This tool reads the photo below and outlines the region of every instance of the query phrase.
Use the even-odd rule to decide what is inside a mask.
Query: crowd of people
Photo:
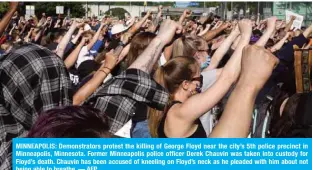
[[[198,138],[215,137],[219,138],[274,137],[312,137],[312,93],[296,93],[294,66],[294,47],[308,49],[312,44],[310,40],[312,26],[295,30],[291,28],[296,17],[292,17],[288,23],[275,17],[260,20],[259,14],[256,18],[226,21],[213,14],[199,17],[192,16],[192,11],[186,9],[177,21],[163,18],[161,5],[156,13],[148,11],[144,17],[131,16],[121,19],[110,16],[78,19],[64,18],[54,18],[43,13],[40,17],[32,16],[26,19],[17,12],[19,2],[10,2],[9,10],[0,21],[1,46],[0,67],[0,169],[11,169],[12,149],[12,139],[17,137],[42,138],[54,137],[87,138],[127,137],[138,138]]]

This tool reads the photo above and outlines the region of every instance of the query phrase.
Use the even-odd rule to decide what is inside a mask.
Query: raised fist
[[[242,62],[242,68],[241,77],[248,85],[252,85],[252,87],[256,87],[257,89],[261,89],[271,75],[274,68],[278,63],[279,60],[270,52],[264,48],[254,45],[252,46],[246,46],[243,51]]]
[[[159,32],[157,36],[165,45],[171,42],[171,41],[175,34],[180,34],[182,31],[182,26],[176,22],[171,20],[164,20],[160,26]]]
[[[273,30],[275,29],[276,25],[275,26],[277,19],[277,17],[275,16],[272,17],[267,20],[267,25],[268,29]]]
[[[252,31],[252,23],[251,21],[247,19],[242,19],[244,20],[240,20],[238,24],[239,29],[241,34],[244,35],[251,35]]]

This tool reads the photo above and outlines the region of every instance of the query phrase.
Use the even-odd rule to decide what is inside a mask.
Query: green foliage
[[[124,19],[125,17],[125,13],[131,14],[129,12],[122,8],[113,8],[105,12],[106,15],[111,15],[115,17],[118,17],[120,19]]]
[[[9,5],[9,3],[8,2],[0,2],[0,15],[2,16],[7,12]]]
[[[44,11],[48,16],[56,16],[56,6],[64,6],[64,15],[67,15],[67,9],[70,8],[70,13],[71,17],[83,17],[85,14],[85,8],[83,7],[83,3],[79,2],[38,2],[32,4],[35,5],[35,13],[39,18]]]

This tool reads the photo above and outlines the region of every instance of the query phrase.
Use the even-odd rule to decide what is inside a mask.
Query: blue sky
[[[187,7],[188,5],[191,1],[176,1],[176,6],[179,7]]]

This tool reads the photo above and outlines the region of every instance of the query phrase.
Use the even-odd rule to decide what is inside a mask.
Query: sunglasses
[[[194,77],[196,78],[191,79],[191,81],[199,81],[200,83],[200,85],[196,84],[196,89],[195,90],[199,93],[201,93],[201,89],[203,85],[203,78],[201,74],[199,77]]]

